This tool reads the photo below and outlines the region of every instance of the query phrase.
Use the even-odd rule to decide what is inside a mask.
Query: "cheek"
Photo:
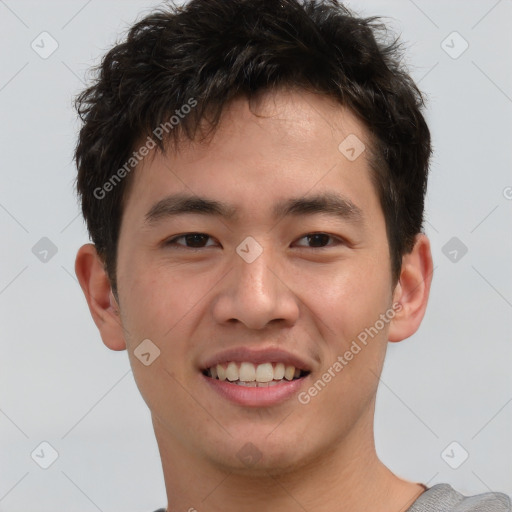
[[[191,363],[191,354],[197,354],[196,344],[202,341],[193,334],[202,317],[206,314],[204,310],[208,295],[213,285],[203,275],[190,275],[179,269],[144,265],[141,271],[133,271],[133,278],[126,282],[126,295],[123,306],[124,323],[127,333],[127,343],[134,372],[141,366],[134,353],[142,340],[148,339],[155,344],[160,352],[153,372],[148,372],[143,366],[138,373],[141,379],[141,387],[145,387],[147,377],[149,387],[157,375],[147,375],[158,371],[158,382],[168,382],[168,385],[174,387],[175,383],[167,372],[171,372],[181,383],[194,377],[195,367]]]
[[[168,410],[187,412],[187,397],[180,383],[185,383],[194,377],[194,368],[190,363],[190,354],[195,352],[191,331],[195,325],[194,316],[201,305],[200,298],[205,292],[185,277],[176,271],[172,273],[147,266],[145,271],[133,272],[134,278],[125,281],[123,312],[123,320],[127,333],[127,343],[130,361],[136,383],[143,398],[150,410],[157,412]],[[148,366],[138,357],[142,340],[151,340],[148,352],[158,354]]]
[[[316,324],[324,341],[324,361],[317,378],[306,391],[305,400],[310,400],[310,405],[316,412],[311,416],[317,418],[325,416],[325,411],[330,411],[329,416],[332,420],[332,435],[338,435],[351,427],[352,419],[361,415],[366,411],[369,403],[375,395],[387,345],[387,331],[389,324],[384,324],[384,328],[376,332],[370,329],[387,309],[391,293],[387,288],[388,282],[380,272],[375,271],[369,266],[358,268],[354,267],[325,282],[324,290],[315,290],[313,297],[317,304],[314,312],[318,319]],[[315,424],[310,428],[320,428]]]
[[[188,278],[178,269],[166,269],[153,266],[141,265],[138,269],[133,268],[132,278],[127,281],[124,304],[124,308],[129,323],[127,327],[140,335],[165,340],[173,335],[173,331],[178,328],[201,298],[207,291],[207,287],[198,279],[192,277]]]
[[[337,271],[330,270],[323,275],[319,273],[307,277],[309,281],[303,302],[308,305],[320,320],[319,325],[323,330],[326,338],[332,340],[337,349],[344,347],[362,330],[375,322],[386,309],[391,299],[391,293],[388,273],[380,261],[361,254],[341,263]]]

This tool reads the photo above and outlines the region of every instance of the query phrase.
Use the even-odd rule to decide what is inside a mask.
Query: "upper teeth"
[[[221,380],[252,382],[254,381],[263,383],[275,380],[282,380],[283,378],[290,380],[300,376],[300,369],[296,368],[292,365],[285,366],[283,363],[266,363],[255,365],[250,362],[243,362],[239,363],[233,362],[229,362],[227,366],[220,364],[209,368],[209,373],[213,378],[217,378]]]

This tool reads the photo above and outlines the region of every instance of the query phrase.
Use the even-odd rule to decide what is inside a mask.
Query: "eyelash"
[[[194,251],[198,251],[207,248],[205,247],[189,247],[177,244],[176,241],[182,238],[192,235],[203,235],[211,239],[213,238],[205,233],[195,232],[191,232],[180,235],[174,237],[164,242],[164,246],[172,246],[190,250]],[[330,247],[332,247],[345,244],[344,240],[328,233],[320,232],[311,232],[313,233],[308,233],[300,237],[299,240],[309,237],[319,235],[323,235],[335,241],[334,245],[332,244],[327,246],[319,247],[310,247],[308,248],[319,250],[324,250]]]

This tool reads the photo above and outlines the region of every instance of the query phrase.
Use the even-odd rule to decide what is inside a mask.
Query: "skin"
[[[137,168],[124,211],[118,247],[118,302],[112,295],[109,279],[92,243],[80,247],[74,268],[103,341],[112,350],[128,350],[135,380],[149,408],[161,456],[168,499],[168,511],[316,511],[405,511],[424,489],[419,484],[402,479],[389,471],[376,455],[373,426],[376,393],[388,342],[402,341],[417,331],[426,310],[432,275],[432,259],[428,237],[418,233],[412,253],[404,255],[400,279],[396,286],[391,280],[389,251],[384,216],[371,181],[367,150],[350,162],[337,147],[351,133],[369,146],[365,128],[351,112],[326,97],[299,90],[282,89],[249,102],[239,97],[228,106],[212,139],[204,143],[184,142],[179,152],[155,153]],[[397,301],[401,311],[305,406],[295,397],[272,407],[244,407],[230,402],[207,387],[198,368],[205,357],[234,346],[280,347],[298,354],[311,364],[313,383],[345,352],[358,334],[374,324]],[[344,195],[361,208],[366,223],[359,225],[325,214],[273,219],[270,210],[277,200],[331,190]],[[238,208],[238,219],[228,220],[194,213],[164,219],[150,228],[144,222],[145,213],[158,200],[174,192],[185,192],[227,202]],[[133,353],[142,340],[149,338],[162,351],[150,366],[143,365]],[[252,236],[264,250],[256,260],[247,264],[235,250],[246,236]],[[191,250],[184,239],[177,240],[181,246],[164,246],[165,240],[187,232],[208,234],[199,250]],[[250,440],[262,457],[252,465],[244,464],[236,454]],[[334,236],[321,242],[308,241],[307,235],[316,231]],[[336,245],[336,236],[345,242]]]

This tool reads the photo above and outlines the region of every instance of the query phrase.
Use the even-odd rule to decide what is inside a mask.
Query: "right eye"
[[[176,236],[164,242],[164,247],[171,246],[182,247],[186,249],[200,249],[204,247],[204,242],[206,242],[208,238],[213,238],[206,234],[202,233],[191,232]],[[185,241],[185,245],[176,242],[182,239]]]

